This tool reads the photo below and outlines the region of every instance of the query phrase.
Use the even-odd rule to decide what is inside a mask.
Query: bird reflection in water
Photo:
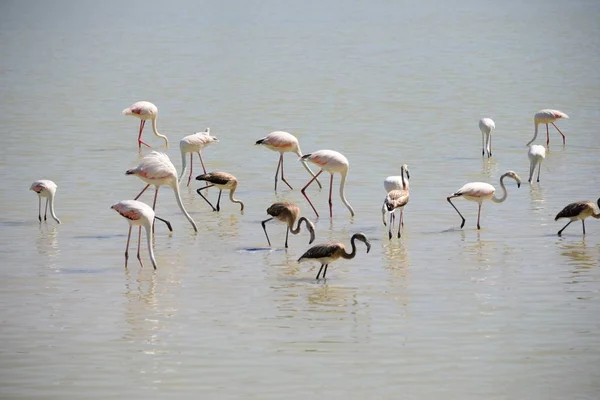
[[[498,165],[495,158],[490,158],[484,157],[486,158],[482,158],[482,174],[484,174],[488,179],[492,179],[492,176],[496,175],[498,171]]]
[[[580,239],[577,241],[568,241],[564,239],[558,239],[557,244],[561,249],[561,255],[566,258],[568,265],[575,268],[572,274],[577,274],[583,272],[589,268],[600,266],[600,251],[595,247],[587,248],[585,236]]]
[[[36,242],[36,247],[39,255],[48,260],[48,266],[53,267],[55,266],[55,262],[59,254],[59,249],[57,237],[57,231],[56,226],[52,226],[40,224],[39,233]]]

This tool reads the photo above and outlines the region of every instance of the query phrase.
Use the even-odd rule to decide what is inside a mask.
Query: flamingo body
[[[409,201],[409,190],[393,190],[388,193],[384,202],[384,205],[390,214],[390,224],[388,233],[391,240],[392,234],[393,225],[395,217],[395,212],[398,208],[400,211],[400,220],[398,226],[398,230],[397,237],[400,238],[401,236],[401,228],[403,225],[403,210]],[[384,225],[385,223],[385,217],[384,219]]]
[[[284,177],[283,162],[283,153],[290,152],[295,154],[299,157],[302,157],[302,153],[297,138],[293,135],[284,131],[275,131],[270,133],[265,137],[259,140],[254,144],[264,146],[273,151],[279,152],[280,156],[275,175],[275,190],[277,190],[277,183],[279,170],[281,167],[281,180],[291,189],[293,189]],[[306,162],[302,162],[304,167],[314,178],[315,175]],[[320,188],[321,184],[317,181]]]
[[[39,209],[38,218],[40,222],[42,221],[41,216],[41,199],[44,198],[46,199],[46,210],[44,216],[44,221],[48,220],[47,219],[47,213],[48,205],[50,205],[50,210],[51,216],[59,225],[61,222],[55,214],[54,205],[54,199],[57,189],[57,185],[53,181],[49,180],[39,180],[32,183],[29,190],[32,190],[38,194],[39,204]]]
[[[206,175],[206,169],[202,158],[201,151],[203,149],[211,143],[219,141],[217,137],[210,135],[210,129],[206,128],[205,132],[199,132],[185,137],[180,140],[180,149],[182,161],[182,170],[179,179],[180,182],[187,168],[187,153],[190,153],[190,170],[188,178],[187,186],[189,186],[193,171],[193,153],[197,153],[201,163],[204,172]]]
[[[546,145],[549,146],[549,129],[548,124],[552,124],[557,130],[561,135],[563,139],[563,145],[565,145],[566,141],[565,135],[560,130],[554,123],[557,119],[567,119],[570,117],[562,111],[551,109],[544,109],[537,112],[534,116],[534,127],[535,125],[534,137],[528,142],[526,146],[531,145],[535,140],[538,134],[538,128],[539,124],[545,124],[547,133],[547,140]]]
[[[482,134],[482,157],[487,152],[488,158],[492,156],[491,145],[491,139],[492,133],[495,128],[495,122],[490,118],[482,118],[479,122],[479,128]]]
[[[570,221],[558,232],[558,236],[560,236],[566,227],[572,222],[577,220],[581,220],[583,229],[583,235],[585,235],[585,224],[584,220],[589,217],[592,217],[596,219],[600,219],[600,213],[596,213],[596,206],[593,202],[587,201],[581,201],[579,202],[575,202],[568,205],[555,216],[555,221],[562,218],[568,218]],[[600,197],[597,201],[598,208],[600,211]]]
[[[542,161],[545,159],[546,154],[546,150],[544,146],[538,145],[531,145],[528,151],[528,157],[530,161],[530,172],[528,182],[531,182],[536,166],[538,167],[537,182],[539,181],[541,166]]]
[[[409,181],[410,175],[407,163],[401,166],[401,175],[395,176],[388,176],[384,181],[384,188],[386,191],[388,193],[394,190],[404,190],[408,191],[410,187]],[[381,208],[383,224],[386,225],[385,215],[387,210],[385,201]],[[401,225],[403,220],[403,209],[401,209]]]
[[[330,182],[329,199],[330,217],[332,217],[332,195],[333,175],[338,172],[341,176],[341,179],[339,192],[342,201],[351,213],[351,217],[355,215],[353,208],[346,199],[344,189],[349,167],[349,163],[346,157],[337,151],[329,150],[321,150],[302,156],[301,160],[310,162],[320,167],[321,169],[304,187],[301,191],[313,209],[318,218],[318,213],[305,192],[308,186],[324,171],[330,172]]]
[[[151,147],[148,144],[142,141],[142,135],[146,120],[151,120],[154,134],[159,137],[165,140],[166,147],[168,147],[168,140],[166,136],[160,134],[157,129],[157,124],[158,110],[157,106],[150,102],[146,101],[139,101],[121,111],[123,115],[130,116],[140,119],[140,127],[138,139],[138,147],[141,148],[141,144]]]
[[[224,172],[212,172],[197,176],[195,180],[205,181],[209,183],[209,185],[199,189],[197,189],[197,193],[213,208],[213,211],[220,211],[220,199],[223,190],[229,190],[229,195],[231,202],[240,204],[242,212],[244,209],[244,203],[240,200],[234,198],[234,192],[236,191],[238,183],[237,178],[231,174]],[[217,187],[219,190],[219,194],[216,209],[208,200],[201,192],[201,191],[213,186]]]

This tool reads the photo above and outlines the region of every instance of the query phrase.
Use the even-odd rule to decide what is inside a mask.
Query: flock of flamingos
[[[134,199],[119,202],[110,207],[128,220],[129,229],[125,254],[125,266],[127,266],[129,244],[133,226],[139,227],[137,257],[142,266],[140,251],[142,227],[145,228],[149,254],[153,267],[157,267],[153,249],[154,220],[163,221],[172,232],[170,222],[155,215],[154,211],[160,186],[167,185],[173,189],[179,207],[196,232],[198,228],[182,203],[179,187],[187,169],[187,157],[189,153],[189,174],[186,182],[189,187],[193,172],[193,154],[197,153],[204,173],[195,177],[197,181],[205,181],[205,186],[197,189],[197,193],[209,204],[214,211],[219,211],[222,191],[228,190],[230,202],[239,204],[244,210],[244,203],[234,197],[238,180],[231,174],[224,172],[207,172],[200,150],[219,139],[211,135],[208,127],[205,131],[184,137],[180,142],[182,169],[178,177],[176,169],[166,154],[154,151],[143,158],[138,166],[126,171],[126,175],[135,175],[147,184]],[[276,191],[279,177],[289,188],[293,189],[285,178],[283,156],[287,151],[296,154],[312,179],[300,190],[318,218],[318,212],[306,193],[307,188],[315,182],[322,188],[318,178],[324,170],[330,174],[329,199],[329,213],[332,218],[332,191],[334,174],[339,173],[341,177],[339,192],[342,201],[353,217],[354,210],[346,198],[344,189],[349,163],[345,156],[333,150],[319,150],[303,156],[297,139],[291,134],[283,131],[274,131],[255,143],[280,153],[273,185]],[[387,192],[382,208],[382,221],[386,226],[386,214],[389,214],[389,238],[391,241],[396,211],[400,213],[398,224],[397,237],[401,238],[401,229],[403,225],[403,210],[409,201],[409,183],[410,173],[406,164],[401,167],[400,176],[389,176],[384,181],[384,187]],[[496,197],[494,186],[483,182],[469,182],[446,199],[461,217],[461,229],[466,220],[452,202],[453,198],[460,197],[478,203],[477,229],[480,229],[481,205],[487,199],[499,204],[507,199],[507,191],[503,180],[508,177],[516,181],[519,188],[521,182],[520,177],[513,171],[508,171],[500,177],[502,197]],[[369,253],[371,245],[364,233],[355,233],[350,240],[352,249],[349,253],[343,244],[338,242],[315,245],[309,249],[299,258],[298,262],[313,260],[321,264],[316,280],[326,277],[328,265],[339,258],[352,259],[356,254],[356,241],[363,241]],[[275,202],[266,210],[270,217],[261,223],[270,247],[271,244],[265,224],[273,219],[283,222],[287,225],[285,245],[287,249],[289,232],[299,234],[303,222],[310,235],[309,245],[315,240],[315,226],[309,219],[300,216],[299,206],[289,202]],[[531,141],[527,144],[530,163],[529,183],[533,178],[537,166],[537,179],[539,183],[541,163],[545,157],[546,147],[539,145],[531,145],[537,137],[539,124],[546,124],[547,145],[549,145],[549,123],[561,134],[564,146],[566,137],[554,123],[557,119],[570,118],[559,110],[543,109],[534,115],[535,134]],[[157,131],[158,108],[150,102],[140,101],[123,110],[123,114],[140,119],[138,146],[150,146],[141,139],[146,120],[151,120],[154,134],[163,139],[168,148],[168,138]],[[555,220],[566,217],[570,221],[558,232],[559,236],[572,221],[581,220],[585,236],[585,219],[591,216],[599,220],[600,212],[596,213],[596,203],[583,201],[569,204],[557,214]],[[39,195],[39,207],[38,218],[41,223],[42,196],[46,199],[44,221],[49,205],[51,218],[60,223],[54,209],[54,201],[57,185],[49,180],[40,180],[33,183],[30,188]],[[495,125],[492,119],[484,118],[479,121],[482,138],[482,156],[492,157],[491,139]],[[152,207],[137,200],[152,185],[156,187]],[[215,207],[201,191],[214,186],[220,190]],[[315,174],[307,163],[315,164],[320,170]],[[600,210],[600,198],[597,202]]]

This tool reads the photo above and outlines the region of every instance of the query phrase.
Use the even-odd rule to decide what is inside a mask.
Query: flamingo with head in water
[[[563,140],[563,145],[565,145],[566,141],[565,135],[562,132],[555,124],[554,122],[559,119],[567,119],[570,117],[561,111],[557,110],[549,109],[545,109],[537,112],[534,116],[534,122],[535,128],[534,137],[528,142],[526,146],[528,146],[536,140],[538,133],[538,128],[539,124],[545,124],[547,132],[547,140],[546,145],[549,146],[549,129],[548,124],[552,124],[558,131],[561,135]]]
[[[168,147],[168,141],[167,137],[159,133],[157,129],[157,122],[158,110],[157,106],[150,102],[146,101],[138,101],[122,111],[123,115],[131,116],[141,119],[138,138],[138,147],[141,148],[142,143],[148,147],[151,147],[141,139],[146,120],[152,120],[152,128],[155,135],[165,140],[165,146]]]
[[[45,222],[47,219],[47,215],[48,205],[50,205],[50,213],[52,218],[59,224],[62,223],[55,214],[54,205],[54,198],[56,193],[57,185],[53,181],[49,180],[39,180],[32,183],[30,190],[35,191],[38,195],[39,201],[38,218],[40,222],[42,221],[41,214],[41,205],[42,197],[46,198],[44,220]]]

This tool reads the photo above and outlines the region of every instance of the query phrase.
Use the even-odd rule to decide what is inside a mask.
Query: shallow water
[[[600,30],[598,2],[433,2],[372,4],[358,1],[285,3],[266,1],[255,3],[182,2],[175,5],[134,2],[25,4],[7,1],[0,6],[0,118],[5,146],[0,158],[4,189],[0,193],[0,320],[0,392],[2,398],[160,398],[171,395],[218,398],[399,398],[562,398],[595,399],[600,391],[599,287],[600,225],[589,219],[583,238],[580,223],[573,223],[560,238],[555,233],[567,222],[554,222],[554,215],[571,201],[597,199],[599,95]],[[178,209],[170,189],[161,188],[156,212],[173,223],[172,235],[158,224],[155,242],[158,271],[151,270],[144,239],[142,249],[143,269],[137,265],[134,237],[128,269],[123,268],[127,223],[108,207],[118,201],[134,197],[144,186],[138,178],[123,174],[140,160],[136,145],[138,121],[121,115],[121,109],[142,98],[159,105],[158,129],[171,140],[167,152],[179,170],[178,139],[208,126],[221,141],[202,152],[208,169],[232,172],[240,182],[237,196],[247,204],[243,213],[224,196],[220,213],[214,213],[196,193],[197,183],[182,188],[183,201],[200,228],[196,235]],[[267,224],[274,247],[269,249],[260,225],[268,205],[277,200],[295,201],[309,219],[315,217],[299,190],[310,178],[292,155],[285,155],[285,175],[295,190],[272,191],[277,154],[253,143],[274,129],[296,133],[304,153],[327,148],[342,152],[351,162],[346,194],[357,215],[352,219],[337,195],[338,176],[334,180],[333,221],[327,215],[328,176],[323,176],[324,190],[307,189],[322,218],[316,219],[317,241],[348,240],[353,232],[365,232],[373,246],[367,255],[361,242],[355,259],[332,263],[325,281],[315,281],[318,265],[295,262],[308,247],[308,234],[290,235],[290,249],[283,249],[285,229],[282,224]],[[389,241],[380,217],[384,177],[398,174],[402,163],[410,165],[411,191],[402,238]],[[533,135],[532,115],[541,108],[559,108],[572,118],[556,123],[567,136],[566,147],[553,127],[540,183],[528,185],[527,143]],[[508,198],[503,204],[484,203],[480,231],[476,230],[477,205],[457,198],[455,204],[466,218],[465,229],[445,198],[469,181],[489,181],[499,190],[498,177],[511,168],[524,180],[520,189],[508,179]],[[37,223],[37,200],[28,185],[41,178],[57,182],[56,211],[63,224]],[[481,136],[476,123],[482,116],[495,119],[492,159],[481,159]],[[162,143],[147,127],[143,139],[163,150]],[[150,204],[152,190],[141,198]]]

